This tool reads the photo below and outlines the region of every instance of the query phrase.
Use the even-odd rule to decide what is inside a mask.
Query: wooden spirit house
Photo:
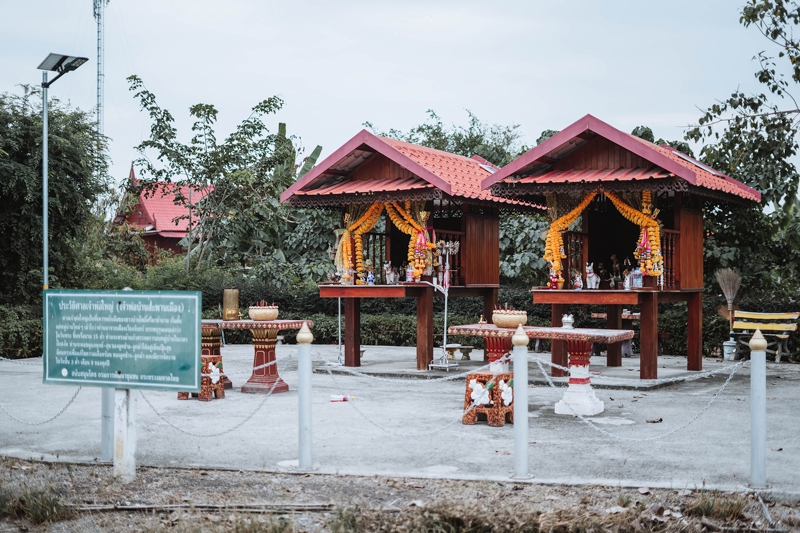
[[[360,132],[285,191],[280,200],[296,207],[331,209],[343,212],[336,258],[345,283],[321,284],[321,297],[342,297],[345,301],[345,365],[360,365],[360,298],[413,297],[417,299],[417,368],[426,370],[433,357],[433,300],[435,292],[431,282],[448,283],[443,271],[446,261],[449,266],[449,297],[479,296],[484,298],[484,316],[489,317],[496,302],[499,285],[499,213],[501,209],[539,211],[540,207],[524,201],[496,197],[481,188],[481,182],[500,169],[476,156],[471,158],[374,135],[364,130]],[[443,242],[459,243],[458,250],[447,257],[437,254],[436,244]]]
[[[568,304],[606,304],[608,328],[620,328],[622,306],[640,306],[640,327],[641,379],[657,378],[658,324],[658,302],[687,301],[687,369],[702,370],[703,208],[707,202],[760,202],[760,193],[666,145],[659,146],[618,130],[588,114],[485,179],[482,186],[498,196],[547,205],[551,224],[546,259],[550,260],[553,272],[564,280],[564,289],[533,288],[533,302],[552,305],[552,325],[559,325]],[[636,267],[638,262],[644,275],[642,287],[625,291],[622,273]],[[599,290],[586,289],[585,263],[591,263],[601,279]],[[567,364],[564,343],[553,343],[553,362]],[[611,366],[621,366],[620,347],[609,346],[607,363]],[[583,290],[573,290],[576,270],[582,276]],[[579,215],[581,219],[580,227],[575,227]]]

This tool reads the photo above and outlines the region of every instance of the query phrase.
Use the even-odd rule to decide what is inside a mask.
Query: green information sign
[[[199,392],[200,388],[201,293],[186,291],[121,291],[45,290],[44,295],[44,383]]]

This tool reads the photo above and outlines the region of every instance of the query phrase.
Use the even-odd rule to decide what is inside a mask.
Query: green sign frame
[[[50,384],[199,392],[201,387],[201,325],[202,293],[198,291],[133,291],[45,290],[43,296],[44,313],[43,334],[43,383]]]

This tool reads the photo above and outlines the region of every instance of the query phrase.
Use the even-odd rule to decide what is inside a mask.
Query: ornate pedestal
[[[199,401],[210,401],[215,397],[219,399],[225,399],[224,384],[222,377],[217,373],[221,373],[222,357],[218,355],[201,355],[201,390],[199,394],[192,392],[192,397],[197,397]],[[185,400],[189,399],[189,392],[178,392],[178,400]],[[218,376],[215,384],[214,373]]]
[[[484,371],[472,373],[467,376],[464,406],[465,412],[476,402],[484,401],[488,403],[480,403],[463,416],[461,423],[471,425],[478,421],[479,415],[485,416],[489,426],[496,427],[503,427],[507,421],[514,424],[513,411],[513,374],[509,372],[497,373]],[[479,394],[477,399],[472,399],[473,391],[485,389],[490,381],[492,381],[492,388],[484,393],[483,400]],[[506,398],[502,398],[505,392]]]
[[[203,324],[201,331],[201,356],[220,356],[220,363],[221,361],[221,351],[220,353],[221,344],[222,330],[215,324]],[[231,389],[233,385],[230,379],[226,376],[222,376],[222,379],[225,389]]]
[[[262,368],[258,367],[275,361],[275,350],[278,329],[251,329],[254,347],[254,358],[252,375],[242,387],[242,392],[249,393],[275,393],[286,392],[290,389],[288,385],[279,375],[275,364]]]
[[[590,384],[589,366],[592,342],[584,340],[567,340],[567,349],[569,358],[570,376],[568,383],[568,388],[564,395],[562,400],[555,404],[555,414],[591,416],[603,412],[605,404],[597,398]]]

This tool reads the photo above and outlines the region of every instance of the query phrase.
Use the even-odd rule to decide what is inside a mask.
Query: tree
[[[0,303],[22,304],[39,303],[42,279],[42,120],[40,89],[22,86],[23,95],[0,94],[0,211],[3,215],[0,219]],[[92,209],[108,187],[106,158],[104,151],[106,140],[97,133],[94,116],[53,99],[49,102],[49,170],[48,177],[50,284],[54,287],[82,287],[88,256],[85,245],[87,233],[98,221],[98,215]]]
[[[321,151],[318,145],[306,159],[297,161],[301,150],[296,144],[298,139],[286,135],[286,124],[280,124],[277,133],[270,133],[262,117],[280,110],[284,102],[275,95],[257,104],[250,115],[223,142],[218,142],[215,127],[218,112],[213,105],[195,104],[188,111],[194,119],[193,136],[187,144],[179,141],[172,114],[157,104],[155,95],[146,89],[139,77],[131,76],[128,81],[143,110],[148,112],[152,121],[150,137],[136,148],[142,156],[134,163],[143,170],[139,188],[152,195],[163,182],[173,183],[182,190],[208,193],[199,201],[200,195],[178,194],[176,201],[188,207],[192,217],[190,233],[185,243],[191,250],[187,257],[187,265],[216,264],[247,266],[252,273],[279,287],[295,286],[302,281],[315,281],[329,269],[330,261],[325,252],[333,235],[320,229],[333,226],[329,215],[311,210],[291,210],[279,201],[280,193],[312,168]]]
[[[706,211],[706,241],[705,252],[706,272],[711,276],[718,267],[742,268],[743,289],[796,290],[798,286],[798,248],[790,244],[800,241],[796,232],[800,225],[796,206],[800,175],[793,160],[798,152],[798,105],[791,92],[800,81],[800,40],[793,35],[800,20],[800,6],[793,0],[751,0],[742,8],[740,22],[746,27],[755,27],[772,45],[778,57],[764,51],[756,55],[758,67],[754,75],[765,90],[760,93],[749,94],[737,89],[727,98],[708,107],[695,126],[687,131],[686,139],[705,143],[700,152],[701,161],[762,192],[762,206],[709,205]],[[788,80],[777,64],[777,59],[789,73]]]
[[[433,110],[428,110],[428,121],[405,132],[395,129],[376,134],[469,157],[478,155],[501,168],[529,149],[520,142],[519,124],[507,126],[486,124],[467,109],[468,125],[447,127]],[[503,282],[508,284],[529,285],[540,283],[546,278],[546,264],[543,259],[544,245],[543,232],[548,228],[546,218],[543,214],[503,213],[500,219],[500,271]],[[537,144],[558,132],[546,129],[540,137]],[[375,132],[376,127],[368,121],[365,126]]]

